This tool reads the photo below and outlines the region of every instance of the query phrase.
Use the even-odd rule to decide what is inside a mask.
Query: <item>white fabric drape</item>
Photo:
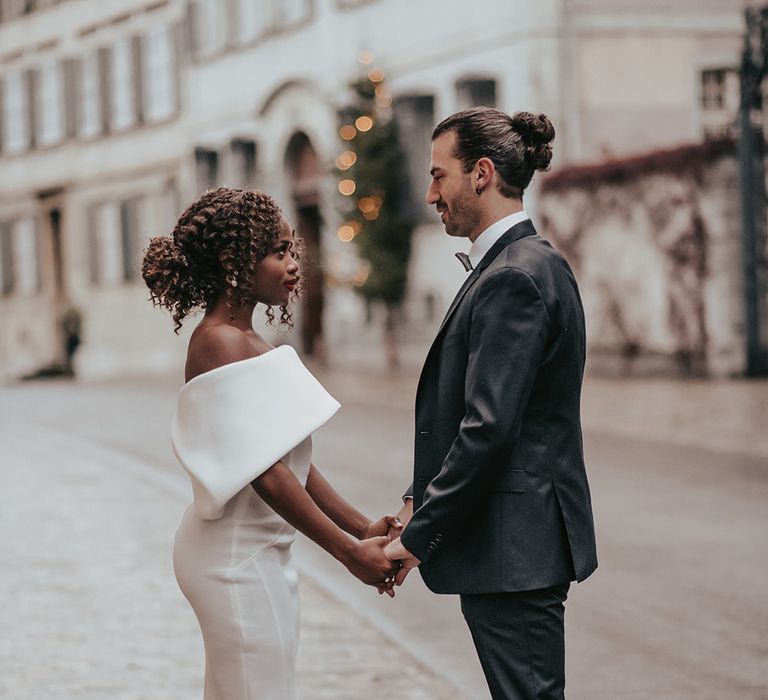
[[[262,355],[220,367],[195,377],[182,388],[172,426],[173,451],[192,480],[195,510],[199,518],[211,520],[221,518],[225,503],[332,417],[340,404],[326,391],[306,368],[291,346],[281,346]]]

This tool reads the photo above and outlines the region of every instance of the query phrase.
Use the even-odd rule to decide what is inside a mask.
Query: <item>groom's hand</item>
[[[393,540],[398,538],[402,533],[403,528],[407,526],[413,514],[413,499],[408,497],[395,517],[399,527],[397,528],[390,528],[388,533],[389,538]]]
[[[387,536],[389,540],[395,539],[403,529],[403,525],[398,516],[386,515],[375,521],[371,521],[362,532],[361,540],[379,536]]]
[[[409,551],[404,546],[399,537],[387,545],[384,550],[385,555],[393,560],[397,559],[400,563],[400,567],[395,576],[395,584],[399,586],[402,585],[410,570],[419,566],[421,562]]]

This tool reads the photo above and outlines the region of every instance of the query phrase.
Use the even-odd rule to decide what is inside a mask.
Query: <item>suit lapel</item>
[[[512,227],[501,236],[485,255],[474,270],[470,273],[452,301],[438,330],[435,340],[439,337],[441,332],[463,298],[482,273],[498,255],[502,250],[515,241],[523,237],[536,234],[535,228],[529,219]]]

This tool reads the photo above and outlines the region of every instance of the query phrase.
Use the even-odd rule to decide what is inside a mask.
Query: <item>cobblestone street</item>
[[[3,558],[7,567],[0,586],[4,607],[2,625],[0,695],[4,700],[181,700],[201,697],[203,650],[194,616],[175,585],[171,565],[172,536],[188,498],[185,481],[158,474],[136,460],[69,435],[5,422],[0,438],[3,449],[4,506],[2,510]],[[459,697],[454,690],[305,577],[302,582],[303,622],[299,664],[302,695],[307,700],[353,700],[392,697],[420,700]]]

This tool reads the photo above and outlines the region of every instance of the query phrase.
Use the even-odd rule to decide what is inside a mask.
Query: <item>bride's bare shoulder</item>
[[[205,324],[201,323],[195,330],[190,338],[185,369],[185,381],[216,368],[228,364],[253,357],[261,354],[252,341],[251,336],[242,330],[226,324]]]

